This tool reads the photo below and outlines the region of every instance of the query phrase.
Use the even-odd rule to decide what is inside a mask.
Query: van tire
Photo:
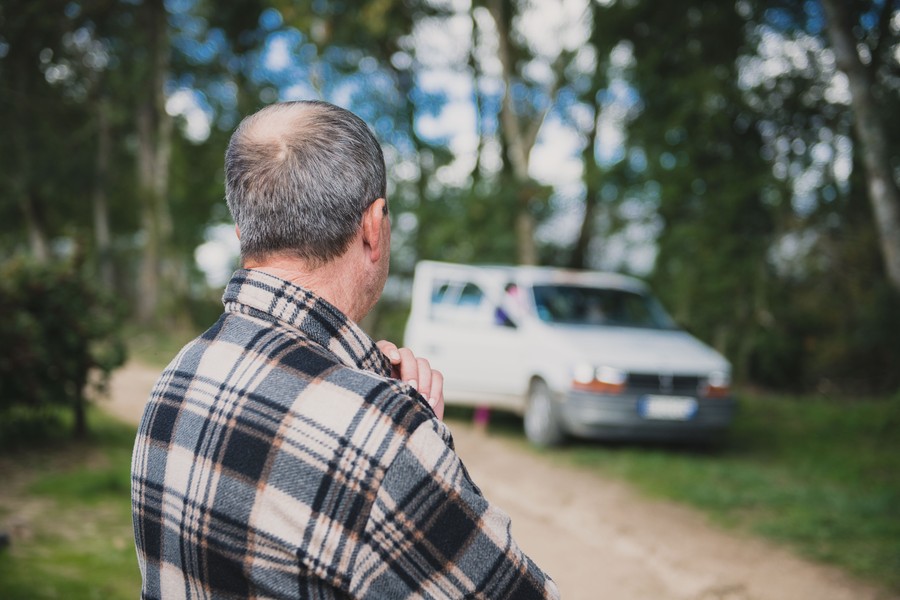
[[[556,404],[553,399],[551,391],[545,382],[541,380],[535,380],[530,387],[527,405],[524,417],[524,428],[527,439],[537,447],[551,447],[560,445],[566,439],[558,418]]]

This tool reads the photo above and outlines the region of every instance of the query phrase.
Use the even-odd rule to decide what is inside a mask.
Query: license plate
[[[640,415],[646,419],[682,421],[691,419],[696,413],[697,409],[697,399],[690,397],[658,396],[649,395],[643,397],[638,404],[638,410]]]

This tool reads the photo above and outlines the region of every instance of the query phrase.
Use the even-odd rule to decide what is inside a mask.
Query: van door
[[[429,325],[422,331],[421,341],[427,357],[437,369],[441,370],[445,378],[445,397],[450,401],[483,402],[517,408],[521,394],[528,382],[520,331],[509,310],[503,310],[498,301],[502,294],[502,282],[473,273],[468,276],[434,274],[426,319]]]

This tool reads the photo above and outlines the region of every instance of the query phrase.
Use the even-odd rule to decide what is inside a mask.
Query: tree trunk
[[[529,185],[529,156],[536,138],[536,134],[529,140],[523,132],[512,102],[511,89],[514,70],[509,29],[511,16],[506,14],[503,0],[490,0],[486,5],[496,25],[498,36],[498,54],[502,67],[504,90],[500,111],[500,119],[502,131],[508,150],[507,154],[515,181],[520,190],[517,212],[514,221],[517,243],[517,260],[520,264],[533,265],[538,263],[537,251],[534,236],[535,224],[530,209],[533,186]]]
[[[111,136],[109,118],[109,99],[105,96],[101,96],[97,103],[97,127],[98,143],[95,167],[95,178],[92,199],[93,211],[94,233],[100,280],[103,286],[109,290],[113,289],[114,283],[114,277],[107,196],[108,175],[111,152]]]
[[[869,198],[871,202],[879,237],[880,247],[888,280],[895,289],[900,293],[900,190],[891,172],[889,148],[885,127],[873,93],[874,77],[871,68],[861,62],[856,47],[857,41],[852,32],[853,26],[843,0],[821,0],[826,17],[827,29],[838,67],[848,78],[851,96],[851,106],[855,119],[854,124],[866,177]]]
[[[76,438],[82,439],[86,436],[88,428],[87,425],[86,408],[87,400],[84,394],[84,389],[87,381],[83,380],[76,383],[77,387],[77,391],[74,399],[73,412],[73,433]]]
[[[49,245],[40,201],[31,193],[27,189],[28,185],[25,183],[19,186],[21,190],[19,204],[25,220],[28,237],[30,254],[39,262],[46,262],[50,256]],[[27,172],[22,172],[19,177],[22,181],[27,179]]]
[[[585,191],[585,210],[578,234],[569,262],[570,268],[581,269],[588,268],[590,244],[594,237],[600,198],[600,173],[595,152],[599,133],[599,120],[602,109],[602,103],[599,99],[599,93],[606,83],[606,68],[605,61],[601,59],[602,48],[604,41],[599,26],[602,9],[599,3],[591,3],[590,20],[592,29],[589,41],[596,51],[596,61],[589,88],[582,94],[582,101],[593,106],[593,118],[589,129],[585,132],[586,142],[582,152],[583,180]]]
[[[137,109],[137,123],[138,145],[137,152],[138,196],[141,203],[141,223],[145,238],[138,285],[137,317],[144,324],[157,322],[160,317],[160,292],[165,282],[176,279],[165,271],[173,269],[173,265],[165,266],[164,253],[171,240],[172,225],[167,198],[172,122],[165,109],[165,82],[167,78],[169,59],[169,43],[167,27],[167,13],[162,0],[153,0],[146,3],[148,46],[152,56],[151,67],[152,71],[147,79],[148,85]],[[167,289],[167,294],[175,291]]]
[[[501,101],[500,118],[503,135],[506,139],[508,146],[508,153],[513,173],[519,182],[524,182],[528,180],[529,155],[531,147],[526,144],[518,116],[513,105],[511,92],[513,75],[515,70],[513,62],[509,26],[512,17],[505,12],[503,0],[491,0],[488,4],[488,8],[496,26],[498,37],[498,55],[502,68],[502,75],[504,86],[504,93]]]
[[[427,228],[429,224],[421,218],[423,205],[428,201],[428,178],[426,174],[434,169],[426,168],[424,162],[426,155],[430,155],[422,139],[417,133],[415,127],[415,114],[413,110],[405,111],[406,124],[413,147],[413,154],[417,163],[418,172],[415,183],[416,195],[416,204],[418,208],[420,217],[418,221],[414,244],[415,256],[419,259],[423,254],[423,240],[428,234]],[[393,69],[395,83],[402,98],[410,98],[415,86],[415,78],[411,66],[409,69]]]
[[[472,75],[473,97],[472,101],[475,112],[475,126],[477,138],[475,161],[471,173],[471,189],[476,189],[481,179],[481,166],[485,140],[483,120],[484,108],[479,83],[481,73],[476,54],[478,41],[478,27],[475,15],[475,7],[474,2],[470,7],[469,14],[472,31],[470,48],[467,59]]]
[[[145,324],[153,322],[157,315],[161,269],[160,246],[160,234],[156,206],[158,200],[155,196],[155,188],[153,178],[155,172],[154,163],[153,108],[152,103],[144,99],[138,109],[137,116],[138,145],[137,150],[138,198],[141,205],[141,225],[144,238],[138,282],[137,312],[138,320]]]
[[[33,186],[33,166],[31,162],[31,149],[29,145],[28,121],[8,123],[5,135],[9,135],[15,145],[17,162],[9,171],[12,177],[14,194],[25,223],[30,253],[37,261],[44,262],[49,259],[50,253],[44,213]],[[14,90],[10,96],[16,107],[15,113],[19,115],[28,115],[30,111],[26,108],[25,103],[32,101],[30,91],[31,66],[24,55],[18,54],[11,66],[15,77]]]
[[[585,210],[577,239],[569,263],[569,267],[577,269],[583,269],[587,267],[589,246],[593,236],[599,193],[597,186],[597,171],[596,158],[594,152],[597,138],[599,113],[599,103],[595,103],[595,112],[592,127],[587,133],[587,142],[582,154],[583,174],[583,180],[585,187]]]

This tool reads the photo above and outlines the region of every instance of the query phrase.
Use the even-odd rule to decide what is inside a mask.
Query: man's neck
[[[308,263],[300,259],[284,257],[269,257],[262,260],[248,260],[244,262],[243,268],[262,271],[290,282],[314,293],[333,305],[355,322],[359,323],[368,311],[370,306],[360,306],[359,297],[359,288],[351,268],[340,258],[311,268]]]

